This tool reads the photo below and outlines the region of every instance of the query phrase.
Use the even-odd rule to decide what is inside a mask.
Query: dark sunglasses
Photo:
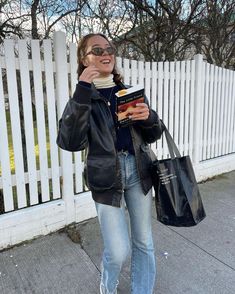
[[[92,48],[92,50],[87,53],[86,54],[85,56],[92,54],[96,56],[101,56],[103,55],[105,51],[109,54],[107,55],[114,55],[116,51],[115,48],[110,46],[110,47],[105,48],[97,47]]]

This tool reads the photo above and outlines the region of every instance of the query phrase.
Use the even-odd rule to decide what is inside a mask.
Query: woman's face
[[[100,73],[100,77],[104,77],[107,76],[112,73],[114,67],[115,61],[115,56],[114,54],[110,54],[106,51],[105,50],[101,56],[97,56],[92,53],[89,54],[84,57],[83,62],[84,66],[95,65],[98,70]],[[111,47],[110,43],[104,38],[101,36],[97,35],[92,37],[88,39],[85,54],[89,53],[93,49],[98,47],[104,49]]]

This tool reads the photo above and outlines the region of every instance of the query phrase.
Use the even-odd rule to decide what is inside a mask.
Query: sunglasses
[[[96,56],[101,56],[103,55],[105,51],[109,54],[107,55],[114,55],[116,51],[115,48],[110,46],[110,47],[105,48],[97,47],[92,48],[92,50],[87,53],[86,54],[85,56],[92,54]]]

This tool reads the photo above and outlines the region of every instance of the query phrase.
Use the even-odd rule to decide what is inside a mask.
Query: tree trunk
[[[31,32],[32,39],[39,39],[38,29],[37,24],[37,11],[39,4],[39,0],[34,0],[33,4],[32,2],[31,11],[31,21],[32,25]]]

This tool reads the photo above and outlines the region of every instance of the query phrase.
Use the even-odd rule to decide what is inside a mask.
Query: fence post
[[[203,56],[200,54],[198,54],[194,56],[195,64],[195,80],[194,107],[194,122],[193,120],[194,129],[193,127],[194,132],[193,141],[192,160],[193,164],[196,170],[199,164],[202,145],[202,124],[203,114],[203,110],[204,82],[204,73]]]
[[[57,106],[58,118],[60,118],[67,102],[69,97],[68,74],[67,60],[66,39],[65,34],[59,31],[54,33],[54,53],[56,72],[56,88]],[[73,181],[73,177],[72,156],[71,152],[60,150],[60,158],[62,173],[62,198],[65,202],[66,224],[69,224],[75,221],[75,205],[74,200]]]

